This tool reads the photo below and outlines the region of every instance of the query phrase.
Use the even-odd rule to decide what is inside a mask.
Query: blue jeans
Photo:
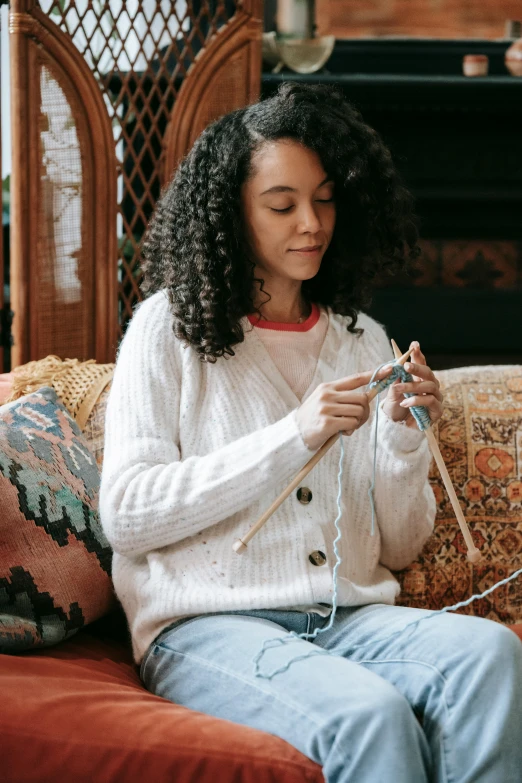
[[[177,704],[277,735],[321,765],[326,783],[422,783],[427,780],[448,783],[520,783],[522,779],[522,644],[512,631],[492,621],[454,614],[437,615],[405,630],[407,624],[428,613],[423,610],[383,605],[338,609],[332,628],[311,640],[296,639],[268,650],[260,662],[260,672],[269,673],[300,654],[318,653],[293,663],[289,668],[267,680],[255,676],[253,660],[267,639],[288,636],[287,631],[310,633],[329,624],[330,618],[292,611],[262,610],[206,614],[173,624],[154,640],[142,661],[140,675],[147,689]]]

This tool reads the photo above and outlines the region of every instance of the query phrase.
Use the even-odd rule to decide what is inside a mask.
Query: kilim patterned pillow
[[[486,366],[461,368],[436,372],[444,395],[444,414],[434,431],[474,541],[483,556],[475,566],[467,561],[464,541],[436,465],[432,460],[430,478],[437,503],[435,530],[417,561],[397,576],[402,585],[401,604],[431,609],[438,609],[467,599],[473,594],[481,593],[522,567],[522,366]],[[459,611],[511,624],[522,621],[522,576]]]
[[[0,652],[13,653],[32,648],[52,645],[71,636],[81,628],[114,608],[115,600],[110,576],[111,550],[101,528],[98,515],[99,469],[76,423],[50,387],[45,387],[0,408]]]

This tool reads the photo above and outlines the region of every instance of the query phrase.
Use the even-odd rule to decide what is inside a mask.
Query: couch
[[[180,707],[146,692],[132,660],[125,618],[116,600],[97,610],[100,615],[56,643],[0,655],[0,692],[2,696],[0,718],[1,780],[5,783],[133,783],[139,781],[189,783],[320,783],[323,779],[320,767],[275,736]],[[397,575],[402,587],[400,604],[436,609],[484,591],[519,568],[522,560],[522,483],[520,473],[522,442],[522,366],[460,368],[437,373],[445,395],[445,413],[435,432],[474,539],[483,556],[475,566],[465,559],[465,547],[437,469],[432,467],[430,479],[437,502],[436,530],[413,565]],[[522,638],[522,578],[460,610],[507,624]],[[82,422],[81,432],[99,468],[103,457],[103,425],[110,380],[106,377]],[[0,376],[0,405],[12,389],[13,376]],[[54,385],[73,411],[79,409],[57,380]]]

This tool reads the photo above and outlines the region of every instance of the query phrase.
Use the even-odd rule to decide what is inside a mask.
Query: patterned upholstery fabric
[[[522,566],[522,366],[490,366],[461,368],[436,372],[444,394],[444,414],[435,431],[440,448],[476,545],[481,550],[482,560],[474,566],[467,561],[464,541],[436,465],[432,460],[430,479],[437,502],[437,515],[434,534],[415,563],[397,576],[402,585],[401,604],[432,609],[438,609],[467,599],[473,594],[481,593]],[[522,620],[522,576],[484,598],[476,601],[459,611],[511,624]]]
[[[98,514],[99,469],[78,427],[51,387],[45,387],[0,408],[0,652],[14,653],[31,648],[51,645],[69,637],[82,627],[113,609],[115,601],[110,575],[111,551],[100,525]]]
[[[104,443],[105,417],[110,388],[113,382],[109,382],[106,387],[99,396],[88,418],[83,431],[83,434],[87,442],[89,449],[95,458],[100,472],[102,467]]]

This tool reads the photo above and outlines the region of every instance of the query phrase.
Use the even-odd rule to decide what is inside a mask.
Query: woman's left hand
[[[442,402],[443,396],[440,390],[440,386],[432,370],[427,366],[425,358],[421,351],[418,342],[414,342],[409,346],[414,348],[411,357],[412,361],[404,365],[406,371],[413,376],[413,381],[409,383],[404,383],[399,380],[395,382],[388,388],[388,392],[382,407],[387,416],[394,421],[403,421],[409,426],[417,426],[416,422],[409,409],[413,406],[422,406],[427,408],[432,424],[441,418],[443,410]],[[413,393],[414,396],[406,398],[403,396],[404,392]]]

